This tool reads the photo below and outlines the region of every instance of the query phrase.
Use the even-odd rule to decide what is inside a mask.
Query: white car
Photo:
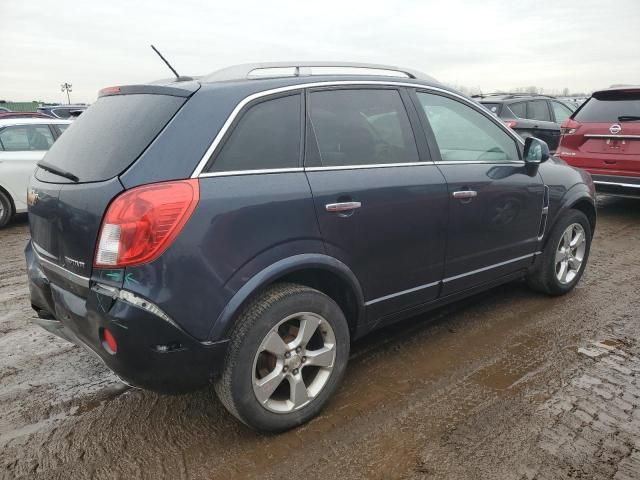
[[[72,122],[67,120],[31,118],[0,119],[0,228],[4,227],[15,213],[27,212],[27,191],[29,179],[35,168],[38,161],[42,159],[53,143]]]

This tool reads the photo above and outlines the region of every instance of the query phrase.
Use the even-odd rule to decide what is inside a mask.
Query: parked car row
[[[45,154],[71,122],[67,120],[32,118],[14,118],[8,119],[0,117],[0,228],[6,225],[15,213],[22,213],[27,211],[27,188],[29,179],[36,167],[37,162],[43,158]]]
[[[74,119],[83,113],[88,107],[85,105],[56,105],[50,106],[38,107],[37,112],[15,112],[4,107],[0,107],[0,119],[21,118],[44,118],[67,119]]]
[[[94,351],[129,384],[161,391],[191,389],[212,383],[224,406],[243,423],[262,430],[281,431],[304,423],[319,413],[338,386],[347,365],[351,341],[375,329],[515,279],[525,278],[532,288],[556,296],[572,290],[584,272],[596,223],[595,189],[589,174],[550,156],[546,143],[533,137],[524,140],[488,109],[421,73],[386,66],[331,64],[265,64],[234,67],[194,80],[106,88],[92,107],[54,144],[31,178],[28,197],[31,239],[25,251],[32,304],[44,328]]]
[[[506,124],[524,138],[532,136],[544,140],[552,152],[556,150],[560,137],[560,126],[574,111],[575,107],[549,96],[521,94],[494,94],[475,97],[489,110],[504,120]]]

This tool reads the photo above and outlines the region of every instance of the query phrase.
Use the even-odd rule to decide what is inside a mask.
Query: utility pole
[[[61,91],[64,92],[66,91],[67,96],[68,100],[68,104],[70,104],[70,98],[69,94],[72,90],[72,84],[68,83],[64,82],[66,83],[61,84]]]

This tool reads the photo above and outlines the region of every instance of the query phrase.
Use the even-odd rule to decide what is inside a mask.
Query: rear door
[[[8,190],[14,201],[17,211],[24,211],[27,207],[26,201],[29,179],[35,168],[37,163],[54,143],[54,137],[49,125],[43,124],[24,124],[8,126],[0,129],[0,184]]]
[[[442,296],[477,286],[521,269],[531,264],[537,245],[543,205],[543,184],[536,169],[532,170],[521,161],[519,147],[515,139],[485,113],[451,96],[419,90],[414,98],[421,112],[432,153],[448,184],[450,200],[444,282]]]
[[[425,140],[422,132],[413,130],[418,118],[405,91],[393,88],[366,88],[314,89],[308,93],[305,170],[312,190],[316,212],[327,252],[350,267],[362,284],[369,317],[374,318],[434,299],[438,296],[443,267],[448,197],[443,175],[426,155]]]

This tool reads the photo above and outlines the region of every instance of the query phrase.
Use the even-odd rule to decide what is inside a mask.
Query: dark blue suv
[[[547,145],[534,138],[523,141],[483,107],[420,73],[383,66],[331,64],[265,64],[235,67],[193,80],[102,89],[99,98],[58,140],[35,170],[28,193],[31,239],[26,248],[32,306],[38,314],[37,322],[48,330],[91,349],[128,384],[161,391],[180,391],[213,383],[218,396],[232,414],[254,428],[277,431],[297,426],[316,415],[337,387],[347,363],[351,341],[372,330],[512,280],[525,278],[533,288],[555,296],[572,290],[584,272],[596,219],[594,188],[589,175],[549,156]]]

